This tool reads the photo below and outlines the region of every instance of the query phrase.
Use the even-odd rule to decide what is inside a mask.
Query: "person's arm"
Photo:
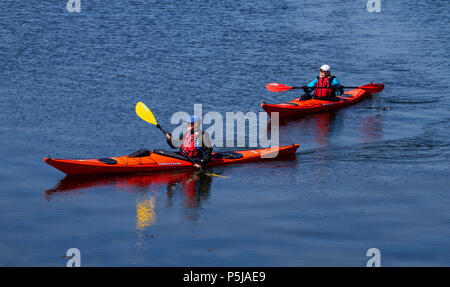
[[[310,91],[314,90],[318,80],[316,79],[318,78],[316,78],[307,85],[302,87],[304,91],[304,92],[308,94]]]
[[[177,148],[173,145],[172,141],[172,137],[171,134],[167,133],[166,132],[167,144],[173,149]]]
[[[208,164],[211,159],[212,150],[213,150],[210,136],[208,132],[203,132],[202,144],[203,156],[203,157],[201,161],[201,165],[204,167]]]
[[[343,88],[338,79],[336,78],[334,78],[331,84],[332,87],[336,89],[340,96],[341,95],[343,94]]]
[[[180,139],[178,140],[174,140],[171,134],[167,133],[166,136],[167,140],[167,144],[173,149],[177,149],[179,147],[177,147],[181,142],[183,138],[183,135],[180,135]],[[174,143],[175,141],[175,145]]]

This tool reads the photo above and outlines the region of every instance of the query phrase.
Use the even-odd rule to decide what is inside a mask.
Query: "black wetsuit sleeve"
[[[206,166],[209,162],[211,159],[212,150],[213,150],[210,136],[208,132],[203,132],[202,147],[203,153],[203,157],[201,161],[201,164],[202,166]]]
[[[173,144],[171,140],[167,139],[167,144],[173,149],[177,148],[173,145]]]
[[[172,140],[167,140],[167,144],[173,149],[177,149],[180,147],[176,147],[181,143],[183,139],[183,135],[181,134],[179,138],[179,140],[174,140],[172,137]],[[175,142],[175,146],[174,144]]]

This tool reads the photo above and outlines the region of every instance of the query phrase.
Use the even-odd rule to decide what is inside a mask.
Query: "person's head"
[[[319,70],[320,72],[320,76],[321,78],[328,77],[330,74],[330,66],[328,65],[322,65]]]
[[[187,123],[188,124],[188,128],[194,128],[192,129],[197,130],[200,126],[200,122],[201,122],[200,118],[196,115],[191,115]]]

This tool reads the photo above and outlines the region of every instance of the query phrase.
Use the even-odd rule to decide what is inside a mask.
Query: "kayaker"
[[[209,162],[211,158],[212,151],[212,147],[210,135],[200,129],[200,119],[197,115],[191,115],[188,122],[187,121],[188,126],[187,135],[181,135],[178,141],[172,138],[171,134],[166,133],[167,141],[168,145],[172,148],[177,148],[176,145],[179,145],[182,141],[181,149],[193,159],[195,163],[193,167],[200,168],[206,167]]]
[[[331,75],[330,70],[330,65],[322,65],[319,70],[320,71],[320,75],[306,86],[302,86],[303,90],[305,91],[305,95],[301,96],[301,100],[307,100],[313,98],[322,100],[333,101],[339,101],[339,98],[337,98],[336,93],[342,96],[343,92],[343,88],[340,84],[339,80],[335,76]],[[310,95],[310,91],[315,90],[314,95]]]

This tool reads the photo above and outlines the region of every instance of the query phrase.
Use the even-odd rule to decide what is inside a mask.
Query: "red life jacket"
[[[201,145],[200,147],[200,142],[198,138],[198,133],[196,132],[192,134],[188,133],[185,137],[182,144],[181,149],[185,152],[191,157],[197,157],[203,154],[202,149]]]
[[[322,87],[331,87],[331,84],[334,78],[334,76],[331,76],[323,78],[318,77],[318,80],[316,84],[315,95],[315,97],[320,98],[326,98],[333,97],[335,94],[334,89],[331,88],[327,89],[319,88]]]

